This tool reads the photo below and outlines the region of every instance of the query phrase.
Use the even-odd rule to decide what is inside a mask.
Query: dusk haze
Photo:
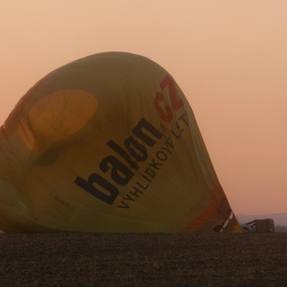
[[[0,51],[1,73],[1,91],[0,120],[2,124],[12,109],[29,88],[49,72],[73,60],[96,53],[107,51],[124,51],[143,55],[159,63],[173,75],[187,97],[195,115],[216,171],[224,190],[235,213],[257,214],[286,212],[287,194],[287,178],[285,174],[287,169],[287,117],[286,113],[287,101],[287,38],[286,3],[282,1],[161,1],[69,1],[48,1],[44,3],[35,0],[21,1],[1,1],[0,10],[0,21],[1,43]]]
[[[0,0],[0,68],[0,286],[10,287],[41,286],[130,286],[134,287],[183,286],[287,286],[287,1],[281,0],[56,0]]]

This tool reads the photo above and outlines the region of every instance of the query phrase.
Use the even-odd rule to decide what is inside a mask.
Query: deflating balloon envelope
[[[56,70],[37,83],[20,101],[2,127],[0,135],[0,229],[7,231],[49,231],[53,230],[107,232],[172,232],[195,231],[235,231],[240,229],[214,171],[191,109],[182,92],[168,72],[152,61],[144,57],[127,53],[111,52],[93,55],[76,61]]]

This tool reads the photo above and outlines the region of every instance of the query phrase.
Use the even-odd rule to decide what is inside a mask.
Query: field
[[[0,286],[287,286],[287,234],[280,233],[268,234],[213,234],[207,235],[187,234],[103,234],[53,233],[55,234],[15,234],[11,235],[1,234],[0,239]]]

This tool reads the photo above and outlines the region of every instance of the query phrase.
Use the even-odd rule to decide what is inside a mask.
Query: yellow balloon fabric
[[[169,73],[152,61],[142,56],[119,52],[111,52],[93,55],[76,61],[56,70],[37,83],[20,101],[1,128],[0,139],[0,229],[8,232],[69,231],[98,232],[147,232],[236,231],[240,228],[216,176],[191,109],[182,92]]]

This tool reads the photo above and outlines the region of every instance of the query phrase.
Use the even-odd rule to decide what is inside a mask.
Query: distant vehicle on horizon
[[[283,226],[287,227],[287,212],[285,213],[279,213],[261,214],[236,214],[236,216],[241,225],[242,224],[252,221],[256,219],[262,219],[271,218],[274,220],[275,226]]]
[[[249,232],[266,233],[270,233],[275,232],[275,227],[274,220],[270,218],[265,218],[267,219],[256,219],[252,221],[246,223],[241,226],[245,229],[245,230]]]

